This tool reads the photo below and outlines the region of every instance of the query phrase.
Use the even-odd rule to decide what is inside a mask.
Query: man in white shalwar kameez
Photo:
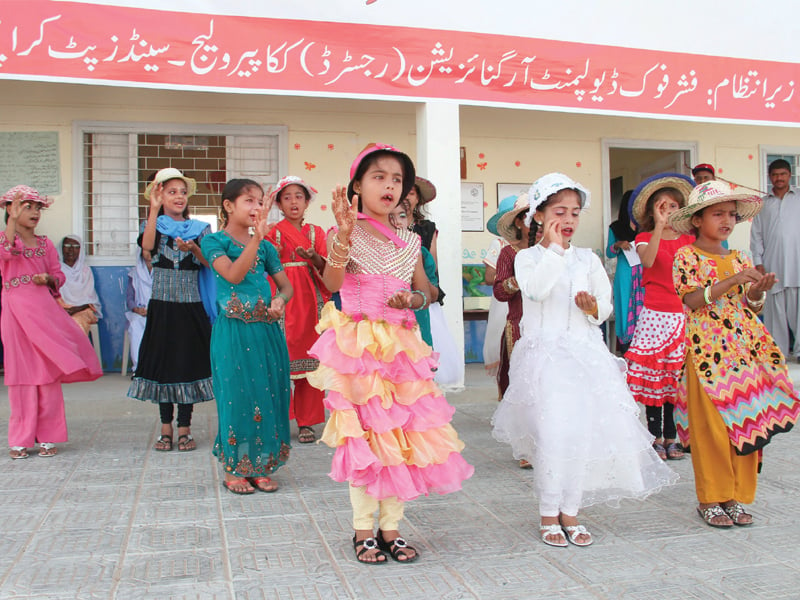
[[[785,356],[789,358],[800,356],[800,343],[797,338],[800,333],[800,190],[791,186],[791,165],[783,159],[778,159],[769,164],[769,176],[772,186],[772,192],[764,197],[763,208],[754,219],[751,227],[750,246],[755,266],[761,273],[774,272],[778,281],[768,293],[764,309],[764,324]],[[790,348],[790,330],[794,338],[794,348]]]

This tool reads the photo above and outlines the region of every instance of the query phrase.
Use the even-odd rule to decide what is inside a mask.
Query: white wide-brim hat
[[[549,197],[565,189],[571,189],[577,192],[580,198],[580,204],[582,210],[588,209],[590,202],[590,192],[586,188],[563,173],[555,172],[544,175],[536,180],[531,186],[528,193],[530,200],[530,211],[526,217],[526,225],[529,226],[535,212]]]
[[[761,196],[750,193],[734,193],[728,183],[720,180],[713,180],[701,184],[694,188],[689,195],[687,205],[671,214],[669,218],[669,223],[673,230],[679,233],[692,233],[694,228],[691,221],[693,216],[699,211],[709,206],[723,202],[736,201],[737,223],[752,218],[760,211],[763,202]]]

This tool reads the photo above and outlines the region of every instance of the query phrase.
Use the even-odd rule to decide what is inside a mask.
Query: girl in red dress
[[[296,419],[298,427],[298,442],[311,443],[317,439],[312,426],[326,421],[323,403],[324,392],[309,385],[305,376],[318,367],[319,361],[308,354],[309,349],[320,336],[316,331],[322,308],[331,295],[321,280],[327,254],[326,234],[321,227],[304,222],[305,212],[317,192],[299,177],[287,176],[279,181],[273,195],[284,216],[282,220],[270,230],[266,237],[276,247],[286,274],[294,290],[294,301],[287,307],[285,317],[285,329],[290,361],[291,378],[294,383],[290,407],[290,419]]]

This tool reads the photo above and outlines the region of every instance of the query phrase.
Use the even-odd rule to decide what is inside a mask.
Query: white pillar
[[[416,117],[417,131],[417,153],[416,168],[419,175],[433,182],[437,190],[436,199],[425,208],[437,226],[438,234],[437,250],[440,285],[447,295],[444,301],[444,309],[449,329],[460,351],[458,356],[461,367],[461,376],[457,387],[464,387],[464,334],[462,288],[462,261],[460,151],[459,104],[448,101],[433,101],[418,105]]]

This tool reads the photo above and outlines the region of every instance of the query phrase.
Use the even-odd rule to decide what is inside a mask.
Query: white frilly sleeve
[[[516,279],[522,293],[535,302],[541,302],[549,296],[554,286],[566,267],[566,259],[563,252],[560,248],[544,248],[540,245],[535,246],[518,252],[515,259],[515,273]]]
[[[587,290],[596,298],[598,314],[597,320],[591,316],[587,317],[591,323],[598,325],[605,321],[611,315],[613,310],[612,289],[608,276],[598,256],[593,252],[589,251],[590,255],[590,261],[589,279],[591,289]]]

